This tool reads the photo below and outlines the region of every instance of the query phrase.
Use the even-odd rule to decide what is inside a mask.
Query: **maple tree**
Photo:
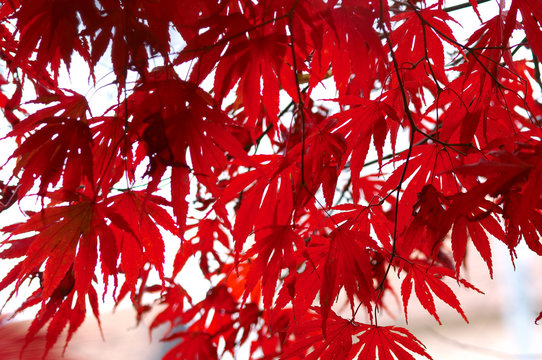
[[[491,241],[506,244],[513,262],[520,242],[542,256],[542,144],[539,60],[542,56],[542,0],[513,0],[496,4],[488,15],[476,0],[453,6],[438,1],[350,0],[192,0],[6,0],[0,6],[1,110],[10,129],[3,140],[16,144],[3,167],[0,212],[19,204],[25,220],[4,227],[0,258],[17,260],[0,282],[0,289],[13,299],[24,286],[33,289],[16,313],[35,306],[38,310],[26,336],[25,345],[46,327],[45,355],[67,327],[66,345],[90,309],[99,322],[100,305],[107,297],[117,302],[129,297],[140,317],[155,305],[159,311],[149,328],[170,324],[163,340],[176,342],[163,359],[216,359],[236,355],[243,344],[253,359],[413,359],[415,354],[432,359],[423,345],[403,327],[378,325],[387,298],[399,294],[406,314],[410,296],[415,296],[427,312],[440,322],[434,299],[438,298],[468,320],[453,289],[458,286],[478,290],[461,276],[468,243],[472,243],[493,276]],[[88,66],[93,92],[114,87],[115,98],[104,113],[95,113],[90,97],[62,86],[62,69],[69,69],[75,56]],[[210,288],[203,300],[195,300],[178,279],[194,258]],[[475,13],[480,20],[463,40],[454,33],[461,20],[456,11]],[[108,65],[115,80],[103,87],[95,76],[99,64]],[[165,261],[166,241],[174,241],[178,251],[170,267]],[[388,280],[393,272],[402,279],[396,290]],[[38,199],[39,209],[24,206],[28,199]]]

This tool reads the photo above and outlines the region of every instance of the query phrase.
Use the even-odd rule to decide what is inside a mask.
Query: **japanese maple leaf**
[[[339,223],[347,222],[352,225],[353,230],[363,233],[369,233],[374,232],[382,247],[391,251],[391,244],[393,224],[389,219],[385,211],[383,211],[381,206],[367,206],[348,204],[342,204],[332,207],[335,212],[329,220],[328,225]]]
[[[466,248],[468,238],[473,243],[476,249],[486,263],[491,278],[493,276],[492,259],[492,255],[489,238],[486,231],[496,238],[504,242],[507,237],[498,221],[492,213],[496,207],[495,204],[489,201],[483,201],[471,211],[467,210],[465,214],[453,219],[453,228],[451,234],[453,256],[456,263],[456,273],[459,274],[459,269],[465,258]]]
[[[74,191],[86,182],[90,189],[93,185],[93,165],[91,148],[92,140],[88,122],[86,116],[88,109],[88,104],[85,98],[78,94],[74,93],[70,95],[60,95],[50,100],[59,102],[58,104],[39,110],[16,125],[8,135],[13,137],[24,138],[21,144],[10,157],[17,160],[13,173],[17,174],[22,171],[19,182],[19,198],[23,197],[34,185],[36,179],[40,179],[38,195],[45,196],[51,186],[56,186],[62,177],[62,188],[67,191]]]
[[[470,70],[465,71],[469,74],[474,68],[479,68],[490,75],[496,76],[500,70],[498,65],[502,58],[508,65],[513,67],[512,60],[511,50],[508,43],[511,37],[512,32],[516,27],[516,20],[511,16],[515,17],[515,8],[505,18],[504,14],[500,14],[487,21],[476,31],[470,37],[466,45],[469,46],[475,45],[476,50],[469,55],[472,62],[463,65]]]
[[[324,334],[318,324],[320,320],[312,319],[299,322],[293,329],[294,334],[301,337],[295,340],[285,351],[281,359],[309,359],[313,360],[322,359],[346,360],[353,359],[363,360],[368,359],[392,360],[397,359],[414,360],[414,353],[429,359],[433,359],[425,350],[424,345],[406,329],[394,326],[381,326],[362,324],[339,317],[335,313],[331,313],[327,326],[327,330]],[[353,342],[354,336],[359,341]]]
[[[171,167],[171,195],[173,212],[182,231],[185,224],[188,207],[185,196],[189,194],[191,173],[215,196],[219,195],[218,177],[229,165],[228,158],[231,156],[248,164],[255,165],[249,158],[237,139],[229,133],[226,125],[232,121],[225,113],[216,108],[216,104],[209,94],[194,84],[181,80],[171,68],[164,67],[155,69],[148,77],[147,81],[138,85],[128,100],[127,109],[133,117],[130,130],[146,148],[150,163],[146,174],[153,178],[148,188],[152,194],[168,167]]]
[[[182,339],[177,345],[173,347],[163,356],[162,360],[175,360],[179,359],[194,360],[206,359],[213,360],[218,360],[218,350],[216,346],[212,341],[212,338],[210,334],[203,332],[183,332],[179,333],[176,333],[174,337],[170,337],[163,339],[165,340]]]
[[[209,336],[209,340],[215,345],[225,340],[224,350],[234,355],[239,345],[243,344],[248,338],[253,327],[258,326],[262,313],[256,303],[246,303],[242,308],[238,309],[238,305],[224,283],[219,284],[209,290],[204,300],[189,307],[179,306],[179,301],[191,300],[188,294],[179,286],[173,283],[165,289],[161,303],[167,306],[153,321],[150,330],[169,322],[169,328],[162,338],[169,341],[182,337],[191,332],[205,331]],[[182,339],[178,346],[183,348],[189,344],[182,344]],[[160,287],[155,287],[157,291],[162,291]],[[184,328],[180,331],[179,327]]]
[[[467,318],[456,296],[449,286],[444,283],[442,277],[446,276],[456,280],[460,283],[469,288],[479,291],[469,283],[455,276],[453,270],[439,266],[435,266],[427,265],[420,261],[417,261],[410,264],[405,265],[406,276],[403,280],[401,287],[401,294],[406,318],[408,319],[407,308],[413,285],[414,285],[414,290],[418,299],[424,308],[441,324],[440,319],[436,311],[434,300],[432,293],[458,312],[467,323]]]
[[[116,250],[115,241],[106,219],[118,221],[119,215],[113,216],[113,211],[104,209],[103,204],[94,202],[89,199],[82,198],[77,202],[73,201],[70,205],[49,206],[31,216],[26,222],[12,225],[3,229],[13,236],[28,236],[6,241],[1,245],[10,247],[0,253],[1,258],[25,257],[1,282],[0,287],[4,288],[11,283],[15,283],[16,291],[24,280],[39,276],[40,280],[40,288],[25,301],[17,311],[21,311],[31,306],[41,304],[41,308],[36,318],[32,323],[27,336],[27,341],[31,340],[40,328],[49,323],[46,339],[46,350],[50,349],[68,323],[69,325],[67,342],[85,318],[87,298],[96,317],[98,317],[97,293],[91,284],[94,278],[95,268],[98,262],[98,248],[100,253],[99,258],[104,275],[117,275],[116,265],[118,254]]]
[[[278,294],[274,305],[274,309],[288,309],[291,302],[293,317],[301,319],[307,314],[315,301],[318,301],[318,293],[321,287],[314,285],[321,283],[324,266],[328,255],[329,247],[329,239],[322,236],[311,236],[308,240],[306,246],[298,249],[295,254],[296,258],[296,271],[289,271],[282,284],[278,290]],[[303,294],[303,296],[295,296],[295,294]],[[320,330],[322,324],[320,322]]]
[[[389,126],[385,118],[385,114],[380,107],[378,102],[361,99],[357,99],[349,98],[350,102],[351,108],[334,115],[330,118],[337,121],[336,125],[339,133],[343,136],[347,144],[346,155],[351,155],[351,170],[354,202],[359,201],[360,190],[360,174],[368,152],[372,137],[374,147],[377,151],[379,162],[381,162],[384,145],[388,131]],[[345,97],[342,102],[346,103]]]
[[[226,286],[222,283],[215,286],[210,289],[203,300],[195,304],[190,308],[183,312],[176,311],[180,318],[168,319],[172,327],[175,324],[189,324],[184,328],[167,335],[166,339],[169,340],[185,336],[186,334],[204,332],[209,336],[209,340],[214,344],[217,344],[220,338],[229,337],[236,322],[235,318],[238,314],[238,305]],[[189,346],[189,344],[183,344],[182,342],[178,345],[185,346]]]
[[[433,359],[425,350],[424,345],[413,335],[407,330],[403,328],[395,326],[377,326],[373,325],[359,324],[356,329],[356,333],[364,332],[357,336],[359,341],[353,345],[351,353],[360,353],[356,356],[358,360],[372,359],[387,360],[399,359],[402,360],[414,360],[415,358],[412,353],[422,356],[428,359]]]
[[[510,125],[503,121],[491,121],[486,104],[490,101],[493,89],[495,85],[493,78],[486,73],[485,70],[477,70],[470,73],[468,77],[460,77],[451,82],[448,88],[452,91],[443,94],[439,99],[439,103],[443,105],[450,104],[448,111],[444,112],[440,118],[442,122],[442,127],[439,131],[439,138],[445,141],[467,144],[479,141],[485,144],[492,134],[505,134],[511,130]],[[461,88],[461,97],[456,96],[456,90]],[[485,131],[489,120],[491,123],[490,130]],[[464,66],[471,66],[473,63],[469,63]],[[498,114],[495,118],[501,118]],[[474,138],[478,134],[482,135]]]
[[[139,164],[144,160],[145,154],[145,148],[136,142],[137,137],[127,135],[126,120],[118,116],[102,116],[89,119],[92,136],[92,146],[94,182],[99,189],[96,190],[106,195],[125,175],[129,182],[134,182],[136,169]]]
[[[351,305],[352,314],[354,314],[354,296],[358,298],[369,310],[372,308],[371,302],[375,299],[375,295],[373,281],[371,277],[372,271],[370,256],[366,249],[375,246],[374,242],[369,235],[363,233],[350,230],[343,225],[335,230],[330,235],[329,250],[324,264],[320,292],[320,302],[322,314],[322,326],[325,332],[325,324],[332,305],[342,288],[344,289]]]
[[[521,12],[522,18],[522,25],[525,31],[526,36],[533,51],[539,59],[542,58],[542,47],[536,39],[542,35],[541,29],[542,21],[542,1],[538,0],[513,0],[511,7],[510,12],[514,14],[514,18],[510,22],[515,21],[515,11],[517,8]]]
[[[240,345],[242,345],[247,340],[251,330],[261,327],[262,313],[257,303],[245,303],[237,310],[238,305],[234,300],[224,285],[220,284],[208,291],[207,298],[202,302],[194,306],[199,309],[199,313],[203,315],[192,325],[190,330],[197,330],[203,327],[205,322],[205,327],[208,332],[213,338],[213,343],[219,344],[225,341],[224,351],[230,352],[234,357]],[[185,313],[191,313],[190,309]]]
[[[269,310],[272,304],[280,274],[282,269],[286,268],[291,272],[296,270],[296,263],[294,255],[295,248],[302,249],[304,244],[300,236],[289,226],[278,226],[258,230],[255,235],[255,244],[246,252],[246,257],[251,260],[250,268],[246,276],[246,287],[243,299],[245,300],[252,291],[256,285],[257,281],[261,279],[261,284],[264,308]]]
[[[171,20],[170,16],[174,13],[173,4],[168,1],[153,2],[143,1],[100,0],[99,2],[102,8],[99,16],[90,20],[82,33],[90,35],[91,51],[89,62],[91,66],[95,66],[98,61],[104,54],[110,45],[113,70],[120,84],[124,85],[129,69],[134,69],[142,75],[146,75],[148,70],[148,49],[152,55],[159,54],[166,58],[169,45],[169,35],[168,26]]]
[[[346,151],[346,143],[342,135],[338,133],[332,133],[322,130],[307,138],[305,143],[306,149],[306,154],[304,160],[304,168],[305,174],[304,179],[309,188],[315,188],[320,181],[322,185],[322,190],[327,206],[330,207],[333,203],[338,176],[343,163],[343,156]]]
[[[457,48],[454,36],[446,21],[455,21],[449,14],[440,9],[427,9],[407,11],[393,17],[391,21],[401,22],[400,26],[394,31],[392,40],[397,49],[395,52],[395,56],[400,67],[403,69],[402,74],[406,78],[402,80],[416,82],[419,89],[413,91],[420,91],[423,86],[430,86],[426,80],[428,72],[434,77],[433,81],[437,81],[445,85],[448,82],[444,67],[445,63],[443,40]],[[421,65],[417,65],[421,60],[425,61]]]
[[[191,298],[185,290],[179,284],[171,283],[164,289],[162,295],[160,303],[164,306],[163,310],[154,317],[149,327],[149,332],[151,332],[158,327],[167,323],[170,325],[163,336],[166,337],[173,333],[173,330],[179,326],[183,326],[185,318],[183,315],[186,310],[185,305],[185,299],[188,303],[192,302]],[[162,287],[159,287],[159,291],[162,292]]]
[[[88,200],[77,204],[52,207],[48,207],[30,217],[25,223],[18,224],[11,233],[17,235],[39,231],[38,235],[32,237],[32,242],[27,251],[22,268],[19,274],[18,286],[26,278],[32,274],[45,263],[45,267],[42,279],[42,296],[44,300],[50,297],[67,273],[73,267],[75,287],[80,294],[86,294],[91,282],[97,261],[97,251],[98,233],[101,221],[105,226],[105,221],[102,216],[95,216],[96,209],[93,203]]]
[[[117,242],[120,255],[120,266],[126,277],[123,292],[128,289],[133,292],[141,270],[146,263],[151,264],[158,271],[160,278],[164,281],[163,265],[164,261],[164,243],[159,226],[175,235],[178,231],[177,226],[166,209],[169,204],[164,199],[154,195],[150,196],[144,191],[126,191],[118,195],[111,196],[106,200],[107,206],[106,215],[110,217],[114,226],[111,229]]]
[[[45,301],[41,302],[41,307],[36,316],[31,323],[25,338],[25,342],[21,350],[21,355],[41,329],[48,323],[45,338],[46,339],[45,350],[42,355],[42,359],[46,358],[48,353],[58,340],[58,339],[67,327],[67,332],[64,348],[65,349],[74,334],[82,324],[86,316],[88,303],[101,329],[98,306],[98,296],[94,288],[90,287],[88,295],[77,294],[73,289],[73,277],[68,273],[57,290]],[[18,312],[28,307],[40,303],[39,289],[16,311]]]
[[[542,228],[542,221],[540,213],[540,173],[542,169],[542,163],[539,155],[542,148],[539,142],[531,144],[520,144],[513,152],[503,149],[494,151],[489,159],[481,159],[477,162],[457,168],[455,172],[465,177],[465,182],[476,173],[476,177],[483,176],[487,179],[482,183],[476,182],[466,192],[455,195],[448,211],[449,218],[455,219],[465,214],[477,214],[480,219],[486,219],[482,225],[490,233],[507,244],[513,256],[514,249],[523,237],[530,249],[542,255],[542,246],[538,234]],[[492,213],[501,216],[505,219],[505,235],[502,231],[501,226],[495,226],[494,222],[489,222],[487,215]],[[479,237],[476,241],[483,241],[485,250],[480,252],[486,260],[490,255],[488,247],[483,240],[483,232],[479,232]],[[501,207],[494,204],[488,204],[486,199],[488,195],[493,198],[502,197]],[[456,237],[457,241],[463,241],[463,235],[458,232]],[[472,225],[468,232],[477,230]]]
[[[466,61],[453,68],[463,74],[449,84],[449,93],[444,95],[438,102],[444,106],[450,101],[449,110],[445,112],[441,118],[442,124],[441,139],[452,142],[457,142],[466,144],[475,142],[473,136],[477,133],[476,140],[483,143],[493,140],[491,135],[498,134],[505,136],[512,130],[508,121],[500,121],[501,116],[497,105],[489,107],[488,103],[493,101],[497,104],[502,104],[503,100],[495,96],[495,90],[506,83],[512,87],[524,88],[524,83],[508,70],[499,65],[503,60],[510,68],[514,68],[510,47],[508,43],[515,25],[515,19],[509,19],[505,20],[504,15],[498,15],[484,23],[469,39],[466,45],[472,50],[465,56]],[[507,101],[515,101],[510,96],[503,104],[505,110],[510,105]],[[495,115],[490,113],[496,111]],[[458,93],[456,89],[461,89]]]
[[[433,185],[425,185],[418,195],[418,200],[412,210],[413,218],[408,226],[404,235],[398,243],[399,253],[410,254],[415,249],[421,250],[427,255],[432,256],[438,249],[439,243],[448,232],[450,224],[445,218],[446,201],[443,195],[436,190]]]
[[[258,156],[253,157],[253,161],[259,161],[261,165],[257,169],[239,175],[230,181],[218,202],[219,205],[231,200],[242,191],[243,195],[233,230],[235,249],[239,254],[248,236],[254,229],[257,235],[260,230],[270,227],[288,225],[295,216],[295,210],[301,208],[314,199],[314,195],[321,185],[328,203],[332,201],[334,193],[332,186],[337,180],[338,171],[345,147],[344,141],[340,135],[317,131],[307,139],[307,149],[302,149],[302,144],[298,144],[288,151],[285,156],[278,155]],[[305,177],[301,172],[301,151],[306,151],[306,165],[304,169]],[[321,173],[321,177],[314,176]]]
[[[98,10],[94,1],[86,0],[73,2],[62,0],[35,0],[30,1],[21,1],[21,6],[16,12],[17,27],[20,31],[19,48],[15,61],[22,64],[32,57],[33,52],[37,52],[35,61],[38,72],[44,71],[49,64],[56,78],[62,60],[68,68],[71,62],[72,52],[77,51],[86,61],[90,60],[85,39],[79,36],[80,19],[88,20],[98,17]]]
[[[200,268],[205,276],[211,276],[212,273],[210,269],[209,257],[212,256],[214,261],[218,262],[220,268],[224,264],[220,256],[216,245],[220,244],[225,248],[229,249],[230,245],[230,241],[225,228],[219,219],[203,219],[195,226],[189,225],[186,230],[196,228],[198,233],[191,238],[183,242],[175,258],[173,269],[173,276],[175,276],[182,270],[188,259],[199,253],[200,255]]]
[[[296,80],[296,75],[293,70],[293,59],[289,46],[290,40],[283,25],[285,20],[253,24],[247,17],[240,13],[210,17],[201,22],[200,26],[209,28],[190,41],[177,58],[176,63],[182,63],[195,58],[199,60],[194,64],[191,79],[198,83],[205,79],[212,69],[216,66],[216,71],[214,79],[214,96],[219,105],[236,84],[240,83],[237,92],[242,102],[251,127],[254,128],[261,112],[265,111],[271,122],[278,128],[279,98],[279,92],[280,86],[287,90],[292,98],[297,99]],[[296,62],[299,67],[303,66],[303,54],[296,54]],[[263,88],[259,85],[262,80]]]
[[[281,360],[296,359],[304,359],[311,360],[324,359],[335,360],[352,359],[351,352],[353,340],[353,335],[358,330],[357,325],[337,315],[332,311],[330,312],[326,327],[326,331],[322,331],[320,320],[316,318],[315,314],[311,311],[308,315],[304,315],[310,319],[300,319],[292,324],[293,328],[293,332],[296,336],[295,341],[288,345],[280,358]]]
[[[428,208],[438,209],[435,204],[439,202],[444,210],[446,196],[453,195],[461,185],[458,180],[453,174],[456,167],[462,164],[450,151],[439,144],[424,144],[413,147],[409,161],[397,167],[380,190],[380,196],[385,196],[396,188],[404,171],[404,179],[408,182],[401,196],[400,206],[414,216],[401,216],[397,219],[398,228],[401,232],[409,226],[418,212],[423,208]],[[435,229],[450,226],[446,223],[432,223],[427,225]],[[438,217],[437,213],[432,215],[431,210],[427,210],[424,215]],[[433,235],[439,237],[443,231],[433,231]],[[403,153],[395,159],[403,159]],[[431,186],[435,191],[427,191]],[[417,239],[417,242],[425,240]]]
[[[343,3],[341,7],[332,7],[321,11],[324,17],[323,30],[319,33],[315,31],[321,39],[316,45],[317,50],[311,62],[311,75],[310,84],[312,85],[323,79],[331,68],[336,85],[340,95],[345,95],[358,89],[366,96],[376,80],[384,81],[384,70],[377,63],[385,59],[385,52],[378,34],[373,27],[375,21],[379,14],[377,8],[379,2],[371,3],[352,2],[350,3]]]
[[[260,166],[256,169],[239,175],[232,179],[222,193],[216,205],[221,206],[237,197],[239,193],[243,193],[240,206],[236,216],[233,232],[236,253],[240,254],[247,238],[254,229],[258,231],[272,225],[285,225],[290,223],[297,196],[302,202],[307,196],[307,191],[300,188],[301,177],[300,171],[295,162],[296,156],[300,152],[292,151],[286,157],[278,155],[265,155],[253,157],[253,161],[260,161],[264,167]]]
[[[163,279],[164,247],[157,224],[167,230],[174,233],[178,229],[168,213],[163,207],[166,202],[155,196],[148,197],[144,192],[135,193],[127,192],[98,202],[81,196],[78,200],[72,199],[71,204],[45,207],[42,211],[31,216],[26,222],[13,225],[8,229],[12,236],[39,232],[27,238],[8,241],[10,248],[0,254],[3,257],[26,256],[20,266],[16,279],[11,272],[7,278],[9,282],[16,280],[17,287],[26,279],[33,276],[43,266],[41,298],[46,299],[52,296],[67,273],[73,273],[73,290],[83,297],[90,291],[99,255],[101,269],[106,285],[110,276],[114,278],[116,288],[118,274],[122,270],[127,278],[121,292],[133,290],[144,264],[148,263],[154,266]],[[120,255],[120,268],[117,266]]]

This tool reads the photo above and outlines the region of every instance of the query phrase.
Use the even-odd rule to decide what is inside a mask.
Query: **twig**
[[[463,9],[470,7],[472,7],[472,5],[470,2],[466,2],[466,3],[459,4],[457,5],[444,8],[442,10],[446,12],[451,12]],[[477,3],[480,4],[491,1],[489,0],[477,0]]]
[[[542,91],[542,81],[541,77],[540,64],[537,56],[532,52],[533,57],[534,71],[534,76],[535,80],[541,89]]]
[[[295,50],[295,44],[293,32],[293,26],[292,11],[291,11],[288,18],[289,22],[290,34],[289,33],[290,41],[290,45],[292,57],[292,65],[295,78],[296,88],[299,103],[297,107],[301,114],[302,125],[301,128],[302,138],[301,161],[301,177],[302,185],[305,185],[304,168],[305,137],[305,126],[306,122],[304,110],[304,103],[302,97],[299,80],[297,74],[298,69],[297,64]]]

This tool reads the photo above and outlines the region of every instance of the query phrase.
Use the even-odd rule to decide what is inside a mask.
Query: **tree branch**
[[[471,2],[468,2],[460,4],[457,5],[444,8],[442,10],[446,12],[451,12],[463,9],[470,7],[472,7],[472,3]],[[480,4],[491,1],[489,0],[477,0],[477,3]]]

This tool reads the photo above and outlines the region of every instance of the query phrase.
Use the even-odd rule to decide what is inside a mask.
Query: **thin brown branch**
[[[532,56],[533,56],[534,72],[534,78],[542,91],[542,82],[540,66],[539,60],[537,56],[536,56],[533,51]]]
[[[298,71],[296,56],[295,51],[295,41],[293,33],[294,32],[291,13],[288,19],[289,19],[289,29],[290,45],[292,57],[292,64],[295,80],[298,99],[299,102],[297,107],[301,117],[302,122],[301,129],[302,136],[301,163],[301,176],[302,186],[306,185],[304,174],[304,164],[305,140],[305,126],[306,122],[304,108],[305,108],[304,103],[302,97],[299,80],[297,75]]]
[[[472,3],[471,2],[467,2],[465,3],[464,3],[448,7],[441,9],[446,12],[451,12],[467,8],[472,7]],[[477,3],[480,4],[485,3],[491,1],[489,0],[477,0]]]

